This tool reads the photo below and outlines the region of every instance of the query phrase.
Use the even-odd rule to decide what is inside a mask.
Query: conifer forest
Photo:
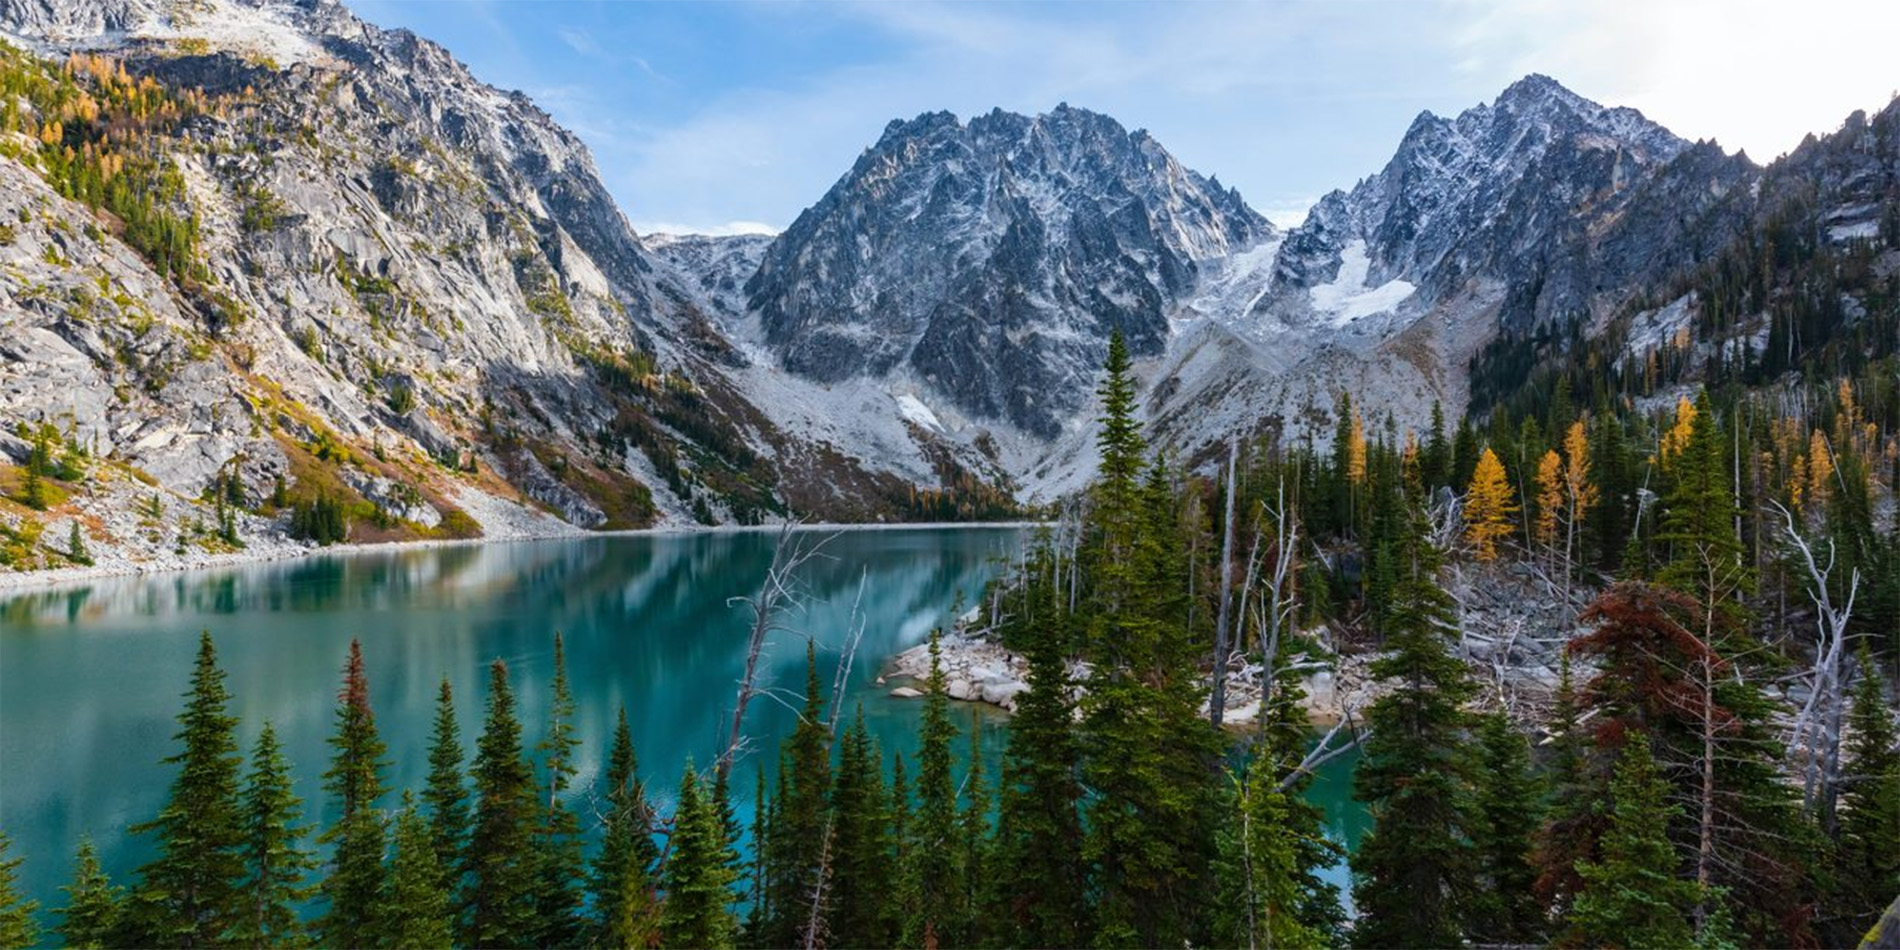
[[[579,709],[569,690],[558,632],[548,721],[521,722],[509,667],[495,659],[484,696],[457,696],[442,682],[424,786],[393,789],[361,652],[343,658],[329,762],[320,764],[331,823],[315,826],[269,723],[239,749],[232,683],[204,635],[165,761],[175,772],[164,809],[126,830],[154,841],[158,855],[127,880],[111,881],[84,839],[49,934],[12,884],[23,854],[0,862],[0,945],[92,947],[1063,947],[1854,946],[1900,892],[1900,764],[1889,678],[1900,651],[1900,536],[1889,526],[1900,401],[1891,373],[1836,378],[1774,404],[1738,388],[1696,391],[1671,403],[1572,399],[1563,383],[1540,409],[1406,434],[1345,397],[1330,451],[1271,442],[1235,447],[1211,479],[1143,446],[1125,347],[1115,338],[1101,389],[1100,473],[1085,494],[1055,513],[1018,564],[981,596],[992,637],[1028,663],[999,775],[952,754],[958,727],[933,634],[917,753],[888,757],[837,695],[829,660],[809,650],[797,727],[777,750],[752,750],[743,740],[751,683],[741,684],[726,744],[677,777],[642,774],[624,709]],[[1527,691],[1474,651],[1452,578],[1520,579],[1558,599],[1567,618],[1557,682]],[[1374,824],[1350,859],[1349,894],[1319,873],[1345,856],[1302,795],[1318,764],[1351,749],[1360,755],[1353,790]],[[1319,735],[1302,705],[1313,670],[1342,668],[1359,656],[1371,699]],[[605,773],[582,788],[575,767],[578,717],[617,717]],[[1261,685],[1259,709],[1227,722],[1226,674],[1247,668]],[[480,735],[458,734],[455,703],[482,703]],[[755,819],[742,828],[734,803],[750,799]],[[754,603],[759,638],[774,604]],[[775,754],[775,782],[756,766]]]

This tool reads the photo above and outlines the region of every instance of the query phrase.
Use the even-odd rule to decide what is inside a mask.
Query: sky
[[[362,17],[385,27],[405,27],[444,45],[487,83],[525,92],[589,144],[605,181],[638,231],[714,233],[780,230],[821,197],[891,120],[947,109],[964,117],[998,108],[1034,115],[1065,101],[1149,131],[1184,164],[1238,188],[1253,207],[1284,225],[1296,224],[1317,197],[1379,170],[1419,111],[1450,115],[1487,100],[1528,72],[1542,72],[1599,103],[1632,106],[1688,139],[1712,138],[1763,163],[1797,145],[1806,133],[1834,131],[1854,109],[1878,110],[1900,87],[1892,37],[1900,36],[1900,3],[1893,0],[1234,0],[1003,2],[748,0],[346,0]]]

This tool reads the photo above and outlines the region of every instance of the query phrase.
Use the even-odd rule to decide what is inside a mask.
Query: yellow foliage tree
[[[1540,460],[1536,474],[1538,489],[1536,519],[1534,527],[1534,536],[1537,543],[1546,553],[1547,558],[1554,565],[1557,554],[1559,515],[1565,510],[1565,486],[1563,461],[1555,450],[1548,450]]]
[[[1686,446],[1693,430],[1697,413],[1694,404],[1686,397],[1679,397],[1674,425],[1663,436],[1659,450],[1659,460],[1665,465]]]
[[[1809,442],[1806,499],[1818,513],[1823,510],[1829,497],[1834,469],[1833,461],[1826,438],[1820,430],[1812,430]]]
[[[1563,476],[1567,506],[1566,531],[1564,550],[1566,585],[1569,581],[1570,565],[1576,549],[1575,536],[1586,515],[1599,499],[1599,489],[1589,481],[1590,462],[1588,440],[1584,423],[1580,420],[1572,423],[1564,438],[1565,464]]]
[[[1501,463],[1492,449],[1487,446],[1478,461],[1466,493],[1463,514],[1466,525],[1466,538],[1479,562],[1490,562],[1497,558],[1496,541],[1512,532],[1511,517],[1518,509],[1512,501],[1512,490]]]
[[[1352,418],[1350,433],[1347,480],[1356,487],[1365,483],[1367,471],[1367,444],[1365,436],[1363,419],[1355,406]]]

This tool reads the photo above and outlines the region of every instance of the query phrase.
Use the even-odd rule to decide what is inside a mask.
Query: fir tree
[[[1734,595],[1752,590],[1752,578],[1745,562],[1743,545],[1736,528],[1736,502],[1731,486],[1723,437],[1718,430],[1706,390],[1699,393],[1694,410],[1670,435],[1666,444],[1675,445],[1668,468],[1673,484],[1667,495],[1658,538],[1668,545],[1669,558],[1656,577],[1661,584],[1695,597],[1722,626],[1733,628],[1743,617],[1744,610]]]
[[[732,858],[724,824],[689,760],[680,788],[678,809],[674,817],[670,857],[663,868],[663,882],[667,897],[662,907],[660,927],[663,946],[715,949],[734,946],[738,927],[731,910]]]
[[[646,947],[657,934],[658,897],[653,873],[660,854],[652,839],[651,812],[638,776],[635,752],[624,706],[620,710],[606,772],[606,808],[601,846],[594,863],[590,883],[595,917],[593,946],[616,948]]]
[[[815,646],[808,642],[805,699],[797,725],[784,744],[766,862],[766,903],[769,911],[759,937],[766,946],[802,946],[826,843],[830,778],[830,733],[825,720],[825,701],[817,670]]]
[[[469,828],[468,790],[463,769],[464,753],[460,738],[450,682],[445,676],[440,683],[428,761],[430,769],[422,798],[428,809],[428,818],[438,866],[443,870],[445,887],[453,893],[460,881],[460,866]]]
[[[930,672],[925,684],[926,704],[919,735],[918,808],[913,829],[915,836],[908,876],[917,898],[916,912],[905,920],[905,945],[959,945],[958,895],[963,891],[957,827],[956,794],[952,772],[951,743],[956,731],[949,718],[945,677],[940,664],[940,631],[933,631],[930,640]]]
[[[39,929],[34,916],[38,909],[38,902],[24,900],[16,881],[17,871],[23,859],[5,857],[12,843],[4,832],[0,832],[0,947],[30,947],[38,940]]]
[[[296,908],[312,894],[306,877],[320,865],[315,856],[298,845],[306,830],[297,826],[303,807],[293,791],[289,768],[271,725],[266,722],[252,751],[252,767],[242,801],[247,832],[243,848],[246,872],[242,888],[243,909],[231,932],[232,941],[244,947],[297,946],[302,942],[303,930]]]
[[[428,821],[419,813],[413,793],[404,791],[403,806],[396,818],[393,851],[385,897],[377,915],[381,938],[376,945],[394,948],[449,948],[453,941],[454,926],[451,892],[444,888],[445,873],[436,856],[433,832]]]
[[[336,731],[328,742],[334,750],[330,769],[324,774],[324,786],[337,812],[335,821],[319,840],[335,845],[331,873],[321,884],[320,893],[329,906],[315,926],[324,943],[338,946],[365,947],[373,943],[386,875],[384,864],[385,834],[383,819],[375,804],[383,794],[382,777],[386,748],[379,737],[370,705],[368,684],[359,641],[352,639],[336,710]]]
[[[460,942],[473,947],[522,947],[531,945],[538,931],[535,909],[536,867],[531,859],[539,811],[532,771],[524,756],[522,737],[505,663],[498,659],[491,664],[487,714],[473,765],[476,805],[465,860],[466,882],[461,916],[467,929]]]
[[[579,821],[563,800],[575,771],[573,759],[577,742],[573,734],[574,704],[566,671],[563,637],[557,630],[554,640],[554,665],[549,716],[544,736],[537,749],[542,755],[547,776],[544,809],[537,838],[536,916],[541,928],[538,944],[547,947],[565,947],[579,943],[583,926],[580,914],[581,886],[584,866]]]
[[[1525,739],[1500,712],[1482,717],[1478,734],[1480,744],[1475,801],[1477,819],[1472,841],[1481,887],[1473,902],[1466,928],[1473,938],[1488,943],[1528,943],[1536,941],[1545,923],[1533,886],[1535,878],[1530,859],[1533,835],[1541,824],[1541,802]]]
[[[1330,945],[1328,935],[1308,925],[1302,918],[1303,891],[1299,863],[1298,833],[1287,808],[1287,795],[1276,786],[1271,750],[1265,750],[1244,776],[1229,773],[1234,789],[1219,839],[1218,881],[1222,887],[1213,928],[1216,945],[1257,948],[1318,948]]]
[[[1100,567],[1087,638],[1095,665],[1083,703],[1083,777],[1094,798],[1086,820],[1084,854],[1095,872],[1095,942],[1106,945],[1161,945],[1203,938],[1217,800],[1214,782],[1219,736],[1199,710],[1202,694],[1194,671],[1203,648],[1187,625],[1186,554],[1165,461],[1157,458],[1141,489],[1139,517],[1126,564]]]
[[[97,851],[90,837],[82,838],[77,854],[72,883],[62,889],[67,893],[67,905],[59,911],[62,920],[59,930],[64,945],[75,950],[95,950],[111,945],[116,934],[123,889],[112,885],[97,856]],[[4,934],[0,932],[0,945],[19,946],[6,940]]]
[[[167,803],[154,821],[132,827],[134,833],[154,833],[160,855],[140,870],[141,883],[131,896],[129,939],[135,945],[199,948],[223,945],[226,930],[243,910],[240,884],[245,871],[241,850],[245,833],[239,794],[239,759],[235,735],[236,720],[225,712],[229,699],[210,635],[203,633],[184,711],[179,715],[180,731],[175,737],[184,747],[164,762],[178,766]]]
[[[1410,505],[1400,552],[1404,573],[1396,588],[1388,626],[1390,653],[1371,664],[1371,674],[1392,684],[1392,691],[1372,704],[1366,718],[1371,731],[1355,776],[1355,796],[1367,804],[1374,822],[1352,859],[1355,903],[1360,914],[1352,934],[1356,946],[1455,946],[1462,941],[1460,922],[1467,914],[1474,863],[1469,840],[1476,826],[1470,799],[1471,762],[1464,751],[1466,718],[1460,707],[1471,691],[1464,664],[1448,650],[1448,631],[1453,629],[1450,598],[1436,582],[1439,555],[1426,540],[1423,511]]]
[[[984,890],[988,877],[991,844],[989,822],[993,801],[985,785],[982,751],[981,724],[973,711],[970,732],[971,740],[970,763],[963,782],[969,798],[959,821],[962,889],[957,898],[957,915],[961,923],[961,945],[974,946],[984,942],[994,928],[989,926],[983,915]]]
[[[1593,856],[1596,841],[1602,831],[1602,817],[1597,807],[1602,785],[1590,766],[1590,745],[1582,719],[1568,648],[1560,653],[1559,683],[1552,715],[1552,749],[1548,767],[1550,796],[1548,820],[1538,833],[1534,859],[1538,874],[1533,893],[1561,919],[1566,915],[1581,884],[1575,865]]]
[[[893,852],[885,791],[878,767],[878,752],[865,726],[861,707],[852,725],[841,737],[839,765],[832,787],[833,841],[826,916],[828,945],[842,947],[871,947],[895,945],[898,919],[891,912],[890,888]]]
[[[1021,648],[1028,665],[1028,691],[1019,697],[1005,752],[998,821],[995,885],[998,896],[1000,942],[1013,946],[1048,947],[1081,945],[1085,937],[1087,879],[1080,848],[1083,835],[1079,807],[1081,791],[1077,773],[1079,752],[1074,729],[1075,707],[1059,613],[1059,591],[1050,588],[1050,603],[1034,605],[1025,624]]]
[[[70,523],[68,547],[68,559],[75,564],[82,565],[90,565],[94,562],[86,546],[83,533],[79,519],[75,517]]]
[[[1839,849],[1844,911],[1849,921],[1841,935],[1852,940],[1868,929],[1892,895],[1900,893],[1900,752],[1897,748],[1892,708],[1883,698],[1880,677],[1869,652],[1863,645],[1860,657],[1860,675],[1853,694],[1839,825]]]
[[[1578,870],[1585,884],[1569,917],[1568,943],[1580,946],[1650,948],[1691,946],[1695,937],[1688,916],[1699,895],[1694,883],[1679,876],[1679,861],[1667,835],[1668,823],[1678,809],[1668,803],[1670,789],[1659,773],[1646,736],[1633,732],[1618,761],[1611,789],[1610,826],[1602,841],[1602,860],[1580,864]]]

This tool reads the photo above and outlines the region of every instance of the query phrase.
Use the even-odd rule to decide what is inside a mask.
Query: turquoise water
[[[748,612],[728,599],[753,594],[770,564],[774,534],[739,532],[610,537],[352,553],[235,568],[103,581],[54,591],[0,597],[0,826],[12,836],[25,890],[46,907],[59,904],[79,837],[91,834],[114,881],[123,882],[153,854],[149,840],[122,831],[157,814],[173,772],[158,761],[174,750],[173,736],[200,629],[215,636],[245,751],[265,721],[273,723],[290,756],[308,821],[321,815],[320,775],[327,765],[335,695],[349,639],[360,637],[393,788],[422,786],[437,683],[446,675],[454,686],[465,747],[471,750],[480,724],[488,663],[499,656],[510,667],[528,740],[535,741],[546,716],[554,630],[562,631],[575,696],[582,788],[599,776],[617,708],[627,708],[644,777],[658,798],[670,797],[689,755],[705,766],[717,755],[744,659]],[[805,608],[787,616],[762,665],[768,684],[802,692],[806,634],[817,642],[823,679],[829,685],[862,577],[865,635],[846,690],[886,752],[913,753],[920,702],[891,699],[875,680],[885,658],[923,640],[1015,556],[1025,534],[1013,528],[805,531],[804,543],[826,543],[802,573]],[[746,730],[758,750],[737,765],[735,787],[743,799],[796,718],[789,706],[761,697],[748,708]],[[1349,763],[1341,761],[1315,785],[1336,834],[1356,843],[1360,813],[1349,802]],[[989,708],[958,705],[958,721],[981,726],[992,780],[1008,719]]]

